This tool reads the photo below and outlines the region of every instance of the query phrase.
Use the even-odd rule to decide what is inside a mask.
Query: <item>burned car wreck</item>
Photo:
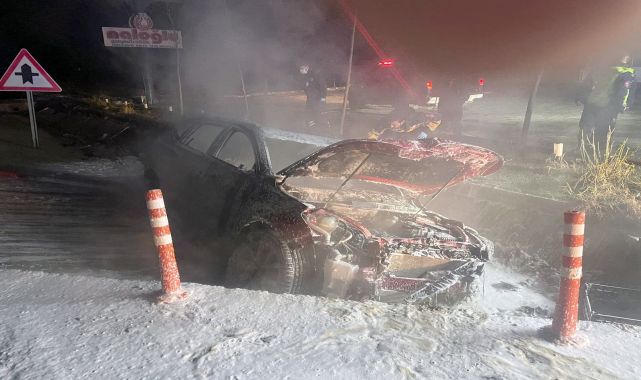
[[[502,166],[502,158],[490,150],[460,143],[435,139],[415,141],[395,141],[344,140],[322,147],[327,141],[317,137],[259,128],[249,124],[216,119],[190,121],[177,132],[161,138],[145,157],[147,172],[160,183],[167,200],[170,216],[176,214],[212,238],[233,240],[231,252],[211,252],[225,257],[225,285],[281,292],[316,294],[353,299],[377,299],[385,301],[425,302],[440,294],[468,294],[492,254],[493,245],[474,230],[456,221],[426,210],[431,198],[444,189],[471,177],[491,174]],[[288,157],[299,160],[283,168]]]

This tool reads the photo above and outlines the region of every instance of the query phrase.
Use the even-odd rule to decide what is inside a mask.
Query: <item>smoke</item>
[[[211,102],[222,96],[241,93],[241,71],[248,92],[285,90],[297,88],[297,66],[303,62],[308,63],[317,70],[322,70],[331,74],[337,66],[346,66],[349,30],[345,29],[343,40],[334,38],[343,31],[332,27],[329,15],[331,8],[318,2],[310,0],[228,1],[203,1],[185,6],[182,19],[184,47],[184,63],[183,70],[185,87],[204,102]]]

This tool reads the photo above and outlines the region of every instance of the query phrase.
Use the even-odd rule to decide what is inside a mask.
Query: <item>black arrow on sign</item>
[[[33,77],[35,76],[39,76],[41,74],[32,72],[32,67],[27,64],[26,63],[21,66],[21,68],[20,72],[18,72],[14,73],[14,75],[23,77],[22,78],[22,83],[24,84],[28,82],[29,82],[34,85],[33,81]]]

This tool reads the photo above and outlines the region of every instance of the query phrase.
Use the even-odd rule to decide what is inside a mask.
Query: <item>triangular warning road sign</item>
[[[24,91],[47,92],[62,92],[61,88],[42,67],[28,51],[23,47],[4,74],[0,79],[0,91]]]

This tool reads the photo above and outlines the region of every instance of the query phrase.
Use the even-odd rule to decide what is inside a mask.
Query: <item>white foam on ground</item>
[[[432,379],[489,378],[514,379],[546,378],[581,379],[641,378],[638,354],[641,350],[641,329],[602,324],[582,323],[582,332],[590,337],[588,347],[560,347],[537,338],[537,329],[549,324],[551,320],[524,315],[513,308],[520,305],[536,306],[541,300],[523,286],[517,292],[488,290],[488,284],[519,279],[512,275],[490,270],[486,279],[485,307],[472,303],[449,309],[436,310],[404,305],[389,305],[373,302],[363,303],[306,296],[281,295],[192,284],[183,284],[190,296],[185,302],[158,306],[153,301],[158,282],[131,281],[0,269],[0,378],[237,378],[241,379],[320,378],[344,379],[365,378],[428,378]]]

